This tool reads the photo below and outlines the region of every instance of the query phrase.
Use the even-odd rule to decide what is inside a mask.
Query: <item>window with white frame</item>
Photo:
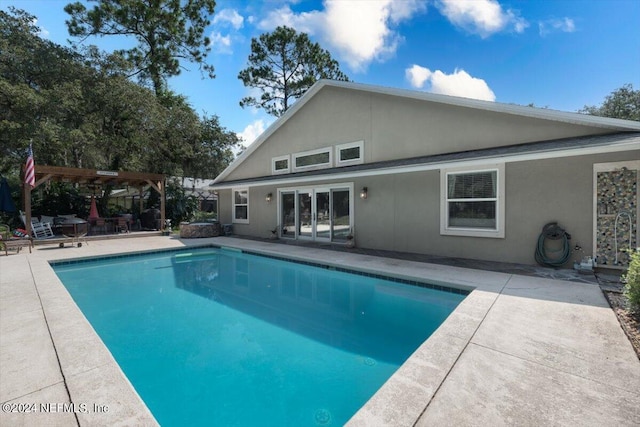
[[[293,170],[296,171],[318,169],[332,167],[332,148],[330,147],[325,148],[293,154]]]
[[[358,164],[363,163],[364,156],[363,155],[364,141],[358,141],[351,143],[336,145],[336,162],[337,166],[345,166],[353,164]]]
[[[272,174],[290,173],[290,156],[288,155],[281,156],[272,158]]]
[[[232,189],[232,195],[233,223],[249,223],[249,193],[247,188],[243,188],[239,189]]]
[[[487,167],[468,169],[453,169],[441,170],[441,234],[478,237],[487,237],[504,238],[504,163]]]

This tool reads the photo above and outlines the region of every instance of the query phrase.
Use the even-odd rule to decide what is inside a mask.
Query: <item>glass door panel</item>
[[[298,238],[305,239],[312,239],[313,235],[312,201],[313,191],[311,190],[299,190],[297,199],[298,203]]]
[[[347,237],[351,231],[350,226],[351,222],[350,213],[350,191],[347,189],[339,189],[331,191],[332,199],[332,209],[331,213],[332,217],[332,241],[345,242]]]
[[[329,241],[331,237],[330,193],[328,189],[327,190],[321,189],[323,190],[315,190],[315,240],[325,240]]]
[[[288,193],[281,193],[281,218],[280,225],[281,223],[280,236],[284,238],[296,238],[296,232],[295,195],[293,191]]]

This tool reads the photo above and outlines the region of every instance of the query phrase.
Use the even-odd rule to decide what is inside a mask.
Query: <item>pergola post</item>
[[[32,236],[31,210],[31,189],[30,185],[23,181],[22,183],[23,187],[23,193],[24,201],[23,205],[25,210],[24,214],[25,220],[25,228],[28,236]]]
[[[166,216],[165,211],[166,207],[165,192],[165,182],[163,181],[158,181],[158,186],[160,189],[161,199],[160,197],[161,203],[161,229],[164,230],[165,228],[165,220]]]

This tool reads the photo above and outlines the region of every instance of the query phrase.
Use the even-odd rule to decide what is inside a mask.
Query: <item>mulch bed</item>
[[[628,337],[639,359],[640,359],[640,312],[633,313],[629,311],[627,298],[622,293],[618,292],[605,291],[604,294],[609,303],[609,304],[616,315],[622,328]]]

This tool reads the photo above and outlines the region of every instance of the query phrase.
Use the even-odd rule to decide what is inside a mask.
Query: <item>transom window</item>
[[[352,164],[359,164],[364,162],[363,153],[364,141],[358,141],[352,143],[337,145],[336,148],[336,160],[337,166],[344,166]]]
[[[441,234],[480,237],[504,237],[504,164],[490,168],[474,170],[441,170]]]
[[[272,174],[289,173],[290,171],[290,158],[289,154],[284,156],[276,157],[272,158]]]
[[[352,142],[301,152],[274,157],[271,160],[271,170],[273,175],[327,168],[345,166],[364,163],[364,140]]]
[[[317,169],[324,168],[332,166],[332,149],[329,147],[316,150],[293,154],[293,171]]]
[[[233,201],[233,223],[249,223],[249,219],[248,215],[249,209],[249,193],[247,188],[240,189],[233,189],[232,193]]]

